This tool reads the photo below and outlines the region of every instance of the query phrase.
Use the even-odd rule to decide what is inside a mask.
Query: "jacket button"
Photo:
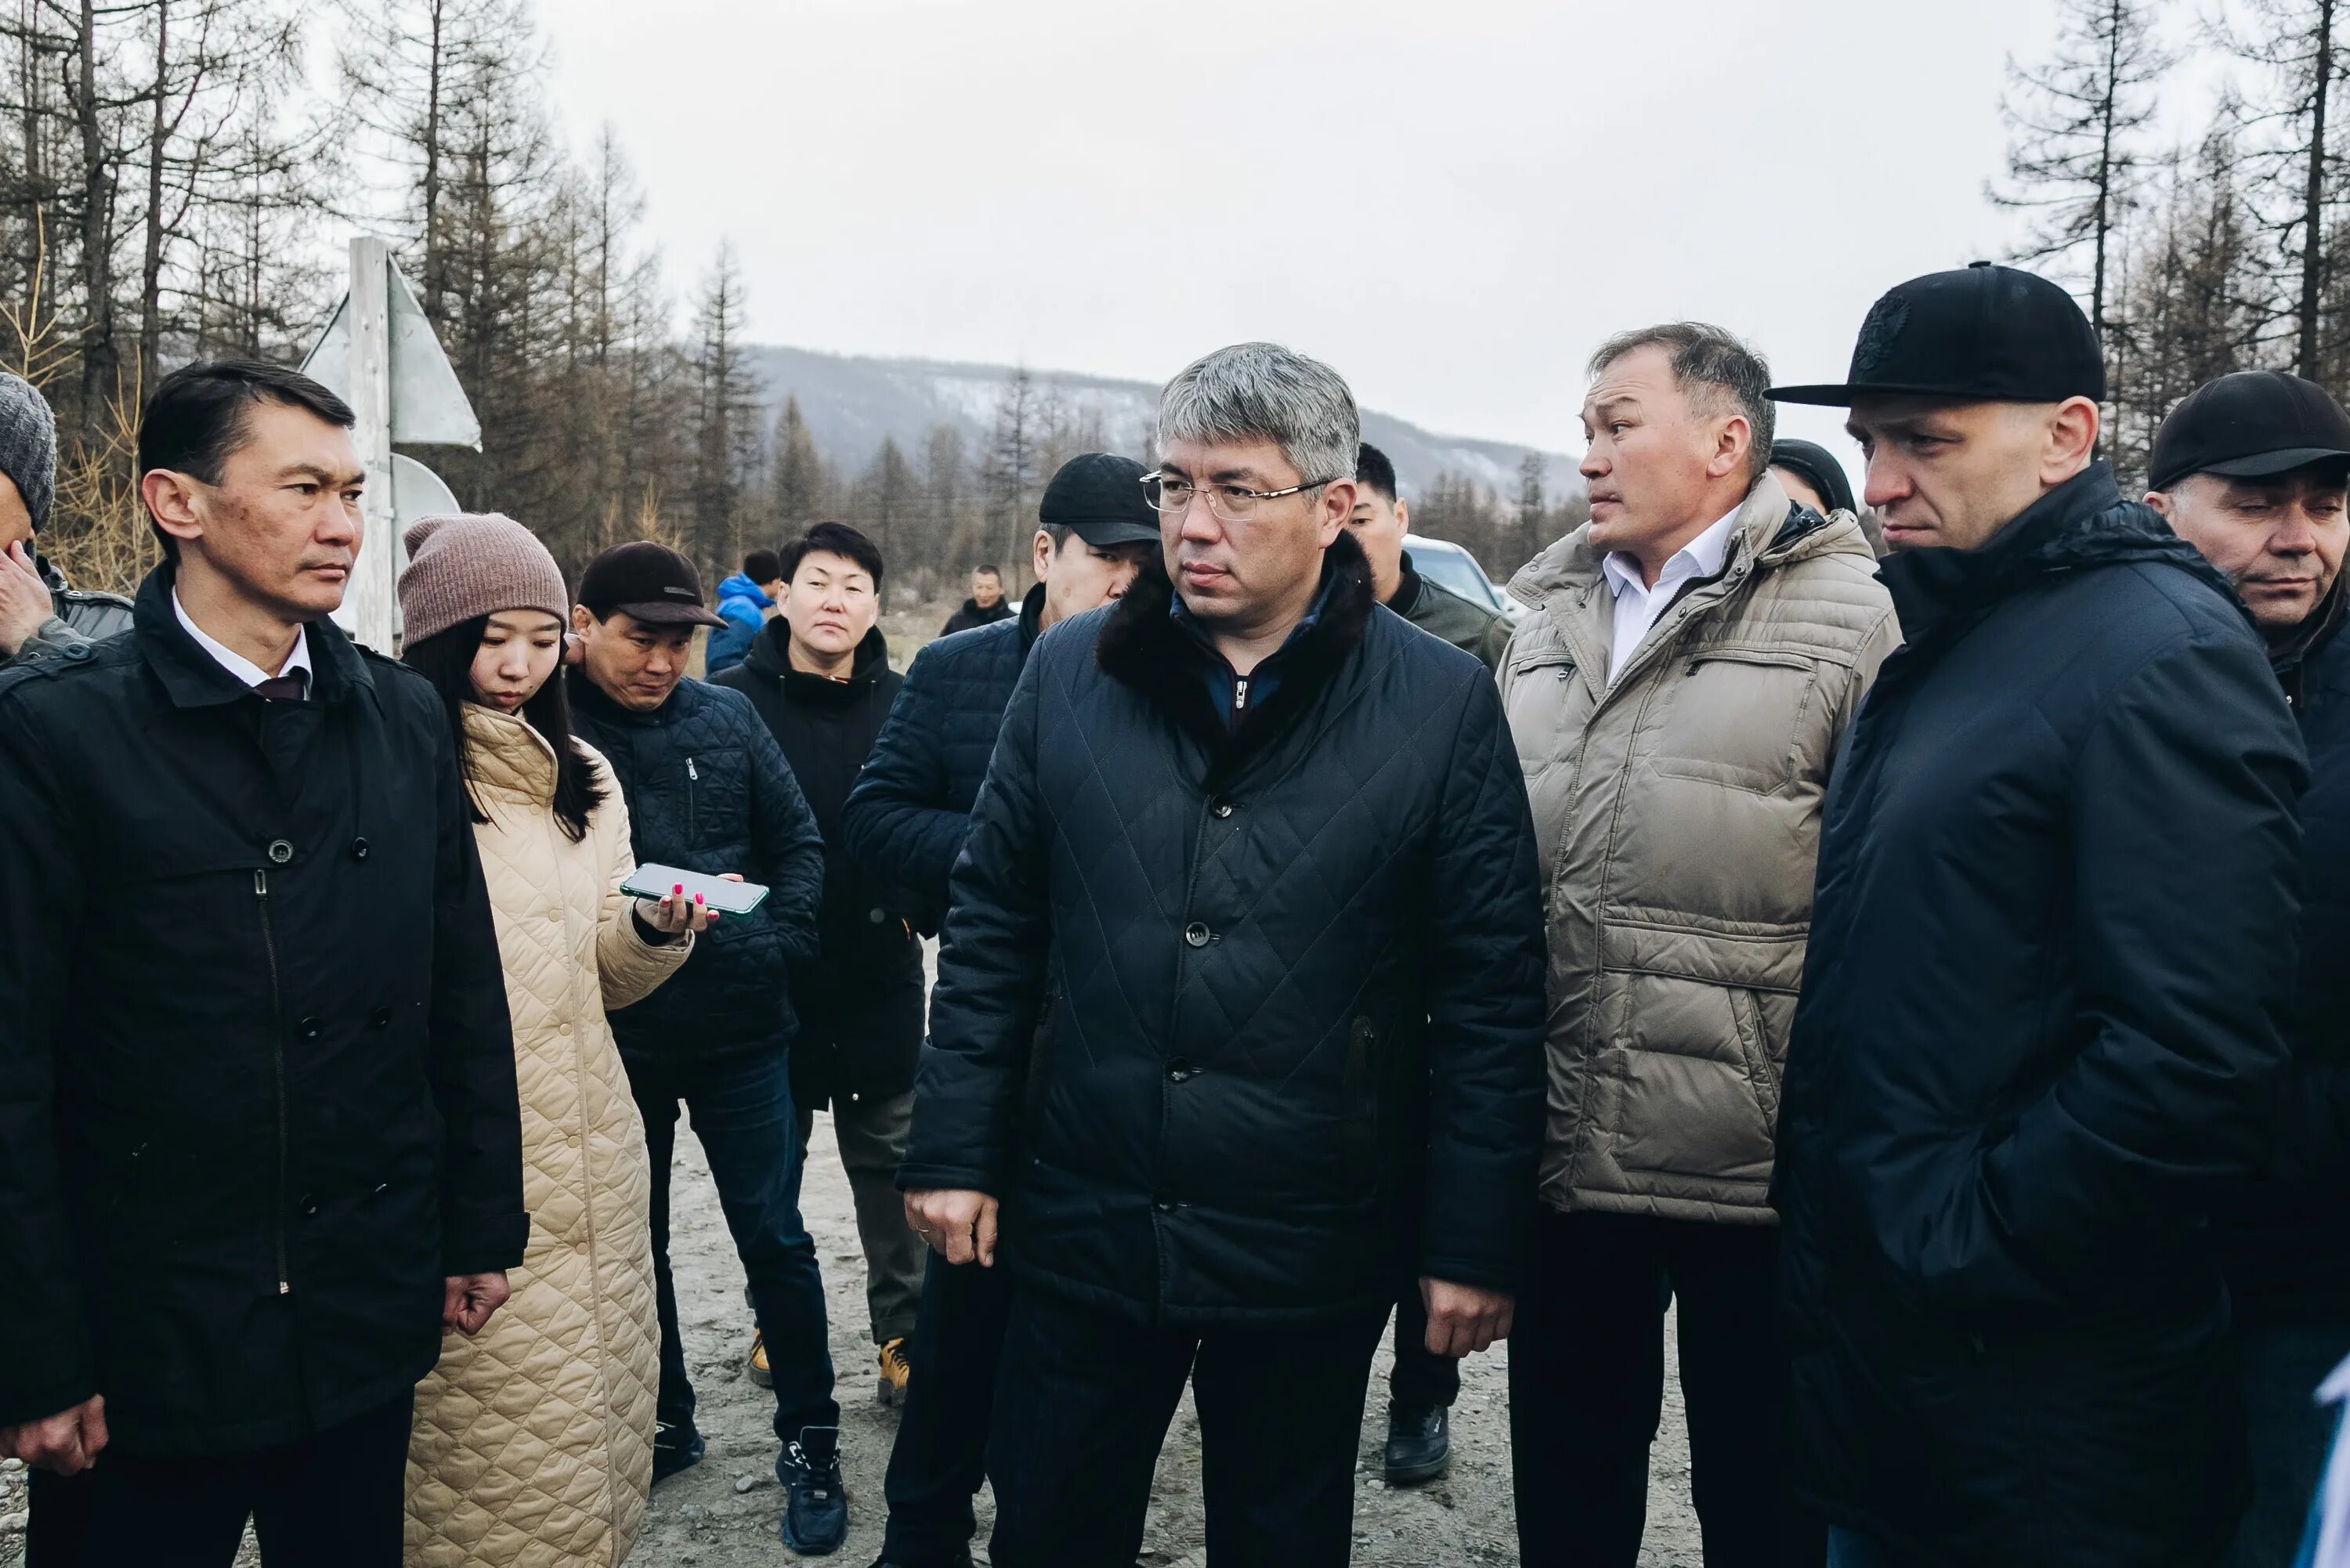
[[[294,846],[287,840],[280,838],[270,842],[266,848],[268,858],[275,864],[282,866],[290,862],[295,853]]]
[[[306,1041],[315,1041],[321,1037],[323,1031],[323,1021],[316,1016],[303,1018],[296,1026],[300,1038]]]
[[[368,858],[370,847],[368,839],[363,836],[354,838],[350,846],[349,853],[354,860],[363,861]]]
[[[549,909],[546,912],[547,919],[558,922],[563,919],[563,909],[559,907]]]
[[[1186,1059],[1178,1057],[1170,1063],[1167,1075],[1170,1081],[1179,1084],[1186,1082],[1196,1075],[1196,1070]]]
[[[369,1023],[371,1029],[380,1031],[388,1028],[392,1021],[392,1010],[387,1006],[375,1011],[369,1017]]]
[[[1212,815],[1218,818],[1228,818],[1233,814],[1234,806],[1229,799],[1220,798],[1212,802],[1210,808]]]
[[[881,909],[876,908],[869,910],[868,917],[868,922],[878,925],[882,924],[887,919],[886,911]]]
[[[1188,944],[1195,948],[1203,948],[1210,942],[1211,933],[1204,923],[1195,921],[1191,923],[1184,929],[1183,939]]]
[[[65,657],[69,660],[80,660],[90,657],[91,644],[77,643],[66,647]]]

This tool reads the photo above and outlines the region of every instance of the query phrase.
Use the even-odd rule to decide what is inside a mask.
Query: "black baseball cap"
[[[2018,269],[1980,261],[1964,268],[1931,274],[1901,284],[1877,300],[1861,327],[1846,382],[1773,388],[1768,395],[1776,401],[1840,407],[1874,396],[1920,396],[1978,402],[2055,403],[2077,396],[2103,401],[2107,385],[2097,336],[2077,302],[2058,285]]]
[[[725,625],[723,619],[704,607],[699,574],[685,556],[655,541],[637,541],[610,547],[594,557],[583,571],[578,587],[577,600],[600,620],[618,611],[650,625]]]
[[[1161,537],[1159,514],[1149,501],[1142,483],[1146,472],[1139,462],[1113,454],[1095,452],[1079,455],[1062,465],[1053,475],[1039,504],[1039,520],[1045,524],[1068,527],[1089,545],[1098,548],[1138,543],[1158,544]]]
[[[2231,477],[2268,477],[2320,462],[2350,461],[2350,416],[2325,389],[2299,377],[2274,370],[2247,370],[2210,379],[2183,399],[2165,419],[2153,441],[2148,468],[2149,487],[2161,491],[2193,474],[2205,472]]]

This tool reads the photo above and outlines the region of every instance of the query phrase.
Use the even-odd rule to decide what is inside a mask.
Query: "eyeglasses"
[[[1233,523],[1247,521],[1256,514],[1261,504],[1317,489],[1335,481],[1311,482],[1280,490],[1259,492],[1235,484],[1196,486],[1187,480],[1167,476],[1156,472],[1141,477],[1148,502],[1159,512],[1179,514],[1187,513],[1195,497],[1205,496],[1211,513],[1222,521]]]

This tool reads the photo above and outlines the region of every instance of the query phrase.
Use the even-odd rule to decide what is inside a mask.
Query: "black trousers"
[[[907,1568],[954,1562],[973,1538],[976,1524],[972,1503],[983,1480],[1013,1285],[1003,1266],[951,1265],[932,1251],[929,1259],[909,1355],[911,1379],[887,1472],[888,1521],[882,1558]]]
[[[1521,1560],[1525,1568],[1635,1568],[1644,1531],[1649,1451],[1660,1422],[1663,1380],[1663,1319],[1668,1302],[1678,1302],[1679,1367],[1691,1457],[1692,1490],[1707,1568],[1816,1568],[1825,1558],[1825,1531],[1794,1501],[1785,1463],[1791,1447],[1787,1376],[1774,1308],[1776,1226],[1702,1223],[1603,1213],[1562,1214],[1544,1208],[1538,1220],[1534,1274],[1517,1301],[1510,1354],[1511,1435]]]
[[[1426,1349],[1427,1316],[1418,1280],[1414,1280],[1399,1293],[1394,1324],[1394,1354],[1389,1383],[1391,1402],[1399,1408],[1415,1411],[1452,1406],[1460,1387],[1460,1360],[1432,1354]]]
[[[1016,1283],[1007,1325],[988,1465],[998,1507],[990,1558],[998,1568],[1131,1568],[1141,1547],[1154,1466],[1188,1378],[1201,1425],[1208,1560],[1220,1568],[1344,1568],[1352,1542],[1353,1486],[1366,1383],[1386,1311],[1296,1327],[1215,1329],[1201,1335],[1141,1327]]]
[[[235,1557],[247,1519],[252,1519],[265,1568],[400,1568],[405,1485],[412,1398],[405,1394],[390,1404],[310,1438],[265,1449],[220,1458],[149,1458],[107,1449],[92,1468],[70,1479],[35,1470],[31,1476],[27,1568],[226,1568]]]

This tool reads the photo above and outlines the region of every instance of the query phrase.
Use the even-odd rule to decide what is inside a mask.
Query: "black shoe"
[[[780,1538],[788,1548],[802,1555],[824,1555],[839,1549],[847,1530],[847,1507],[837,1454],[837,1428],[803,1428],[798,1440],[788,1444],[777,1461],[776,1473],[786,1492],[786,1508],[779,1525]]]
[[[1389,1428],[1383,1457],[1385,1480],[1391,1486],[1409,1486],[1431,1480],[1447,1471],[1450,1463],[1449,1413],[1442,1406],[1412,1410],[1390,1404]]]
[[[655,1484],[695,1465],[704,1458],[706,1444],[690,1417],[683,1423],[658,1422],[653,1442],[653,1480]]]

